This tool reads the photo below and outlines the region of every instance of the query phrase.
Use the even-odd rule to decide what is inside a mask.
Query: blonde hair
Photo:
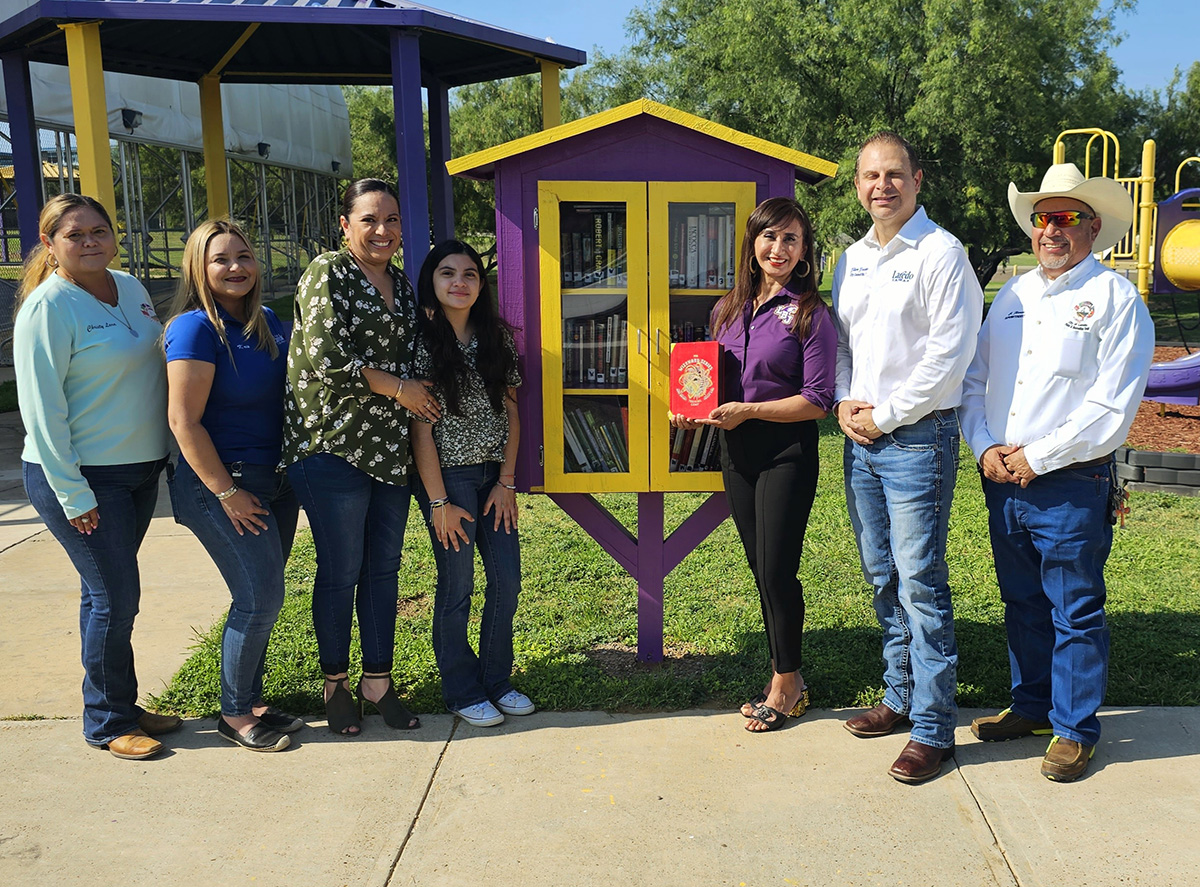
[[[217,300],[208,282],[207,273],[207,250],[212,238],[222,234],[229,234],[240,238],[250,253],[256,267],[255,280],[251,290],[244,298],[247,319],[245,327],[250,336],[257,340],[257,350],[267,350],[273,360],[279,356],[278,348],[262,307],[261,288],[261,276],[258,260],[251,241],[236,223],[225,219],[204,221],[190,235],[184,249],[179,287],[170,308],[168,326],[181,314],[194,310],[202,310],[210,321],[233,361],[233,353],[228,340],[224,324],[217,310]]]
[[[113,228],[111,217],[103,205],[94,198],[82,194],[66,193],[51,198],[41,210],[38,221],[39,233],[49,239],[53,238],[67,213],[76,209],[88,208],[97,212],[109,228]],[[52,274],[57,266],[49,249],[40,240],[27,255],[24,262],[21,282],[16,294],[14,317],[27,297]]]

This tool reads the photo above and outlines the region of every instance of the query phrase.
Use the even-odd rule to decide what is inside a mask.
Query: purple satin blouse
[[[813,404],[826,411],[832,409],[835,383],[837,337],[830,311],[822,303],[814,314],[809,335],[803,341],[789,328],[798,306],[796,295],[785,288],[752,315],[753,304],[746,305],[742,316],[715,337],[722,347],[722,402],[767,402],[800,394]]]

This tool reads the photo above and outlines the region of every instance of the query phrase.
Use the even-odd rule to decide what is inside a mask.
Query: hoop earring
[[[812,267],[808,260],[803,258],[798,260],[798,265],[801,261],[805,266],[805,270],[802,272],[795,271],[794,273],[803,278],[809,277],[812,271]]]
[[[48,267],[52,269],[56,269],[59,263],[52,253],[47,250],[45,261]]]
[[[752,255],[749,260],[750,268],[752,273],[757,273],[760,269],[759,265],[757,262],[756,257]]]

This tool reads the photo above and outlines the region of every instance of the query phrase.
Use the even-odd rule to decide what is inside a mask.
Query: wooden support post
[[[81,193],[94,198],[104,205],[116,224],[117,216],[107,118],[107,109],[99,30],[100,22],[93,21],[58,25],[65,32],[75,128]]]
[[[560,68],[557,64],[544,60],[539,60],[541,69],[542,122],[543,130],[549,129],[561,124]]]
[[[28,61],[20,50],[5,52],[1,58],[10,132],[21,256],[26,255],[39,241],[38,220],[42,203],[41,183],[43,172],[37,138],[37,127],[34,114]]]
[[[396,28],[390,31],[394,113],[397,153],[398,188],[400,200],[404,267],[408,276],[415,281],[423,261],[429,250],[430,222],[427,199],[427,176],[422,101],[419,38],[412,32]]]
[[[664,583],[667,572],[664,559],[664,497],[662,493],[638,493],[638,569],[636,577],[638,590],[637,621],[638,626],[637,661],[654,663],[663,661]]]
[[[231,212],[229,192],[229,178],[225,147],[223,113],[220,86],[220,77],[216,75],[206,75],[199,80],[203,154],[204,158],[208,216],[209,219],[228,218]]]

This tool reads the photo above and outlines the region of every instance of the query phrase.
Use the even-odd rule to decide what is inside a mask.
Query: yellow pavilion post
[[[107,118],[107,108],[98,21],[58,25],[65,33],[78,158],[81,193],[93,197],[104,205],[114,220],[117,216]]]
[[[1144,142],[1142,158],[1142,173],[1139,179],[1140,198],[1138,208],[1139,213],[1137,266],[1138,272],[1137,288],[1145,301],[1150,293],[1151,247],[1154,230],[1154,215],[1155,205],[1153,193],[1155,181],[1154,167],[1156,156],[1156,144],[1154,140],[1148,139]]]
[[[228,174],[225,151],[223,116],[220,87],[220,76],[208,74],[199,80],[203,150],[207,195],[208,218],[212,219],[225,218],[230,215]]]
[[[560,65],[544,60],[539,60],[541,69],[542,122],[544,130],[561,125]]]

